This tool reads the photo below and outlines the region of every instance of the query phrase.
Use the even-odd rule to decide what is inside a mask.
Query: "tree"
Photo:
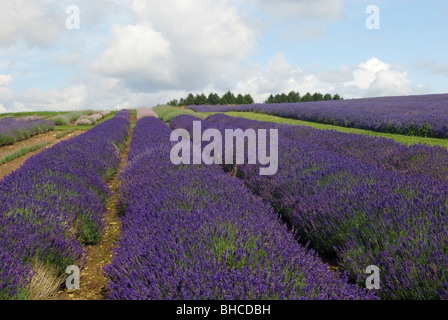
[[[319,93],[321,92],[317,92],[313,94],[313,101],[323,101],[323,94]]]
[[[327,93],[326,95],[325,93],[324,99],[325,101],[329,101],[333,99],[332,98],[331,94]]]
[[[313,101],[313,95],[312,97],[311,93],[307,92],[302,98],[302,102],[309,102]]]
[[[176,99],[173,100],[168,103],[168,105],[173,106],[178,106],[179,104],[178,100]]]
[[[197,94],[195,97],[195,104],[198,105],[204,105],[208,104],[208,100],[206,96],[202,93],[201,95]]]
[[[238,94],[237,98],[236,96],[235,104],[240,105],[241,105],[245,104],[245,100],[242,94]]]
[[[208,103],[211,105],[219,105],[221,101],[221,100],[218,94],[214,93],[210,93],[208,97]]]
[[[299,92],[291,91],[288,95],[288,102],[291,103],[296,103],[301,102],[301,100]]]
[[[279,95],[278,98],[278,103],[288,103],[288,96],[284,93],[283,93]]]
[[[274,97],[271,93],[267,99],[266,99],[264,103],[267,104],[271,104],[275,103]]]
[[[178,106],[186,106],[187,105],[185,100],[186,99],[182,98],[179,100],[179,102]]]
[[[250,94],[247,94],[244,96],[245,104],[254,104],[254,100]]]
[[[195,103],[195,98],[191,92],[185,100],[185,105],[190,106],[190,105],[194,105]]]
[[[335,94],[333,97],[333,100],[341,100],[341,98],[339,94]]]
[[[223,95],[221,99],[221,104],[224,105],[230,105],[235,104],[236,99],[233,93],[229,91]]]

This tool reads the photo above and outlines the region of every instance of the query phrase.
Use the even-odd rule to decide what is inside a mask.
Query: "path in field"
[[[49,142],[51,143],[44,147],[33,152],[30,152],[14,160],[0,166],[0,180],[14,171],[21,167],[26,160],[32,156],[42,151],[47,148],[49,148],[60,142],[74,137],[84,132],[85,131],[75,131],[61,139],[56,139],[56,136],[61,132],[57,131],[53,131],[45,133],[34,136],[27,140],[14,143],[13,145],[0,147],[0,158],[7,156],[23,148],[29,147]]]
[[[126,163],[127,157],[130,147],[130,143],[132,139],[132,128],[136,121],[135,114],[131,114],[131,127],[127,141],[121,155],[121,163],[116,174],[108,183],[113,194],[108,200],[106,204],[107,213],[105,213],[106,225],[106,230],[99,243],[95,245],[87,246],[88,251],[85,268],[81,271],[80,290],[69,290],[65,289],[61,291],[56,295],[55,300],[104,300],[107,298],[108,282],[104,276],[102,271],[103,267],[110,263],[114,246],[120,239],[121,233],[121,221],[119,216],[118,203],[118,190],[120,183],[118,176]]]

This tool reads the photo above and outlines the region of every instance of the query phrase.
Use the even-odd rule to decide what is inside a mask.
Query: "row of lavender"
[[[144,118],[136,124],[127,166],[121,176],[120,202],[124,209],[122,237],[110,264],[104,270],[110,282],[110,299],[375,299],[374,295],[347,283],[347,279],[332,271],[313,253],[300,246],[270,207],[259,198],[251,194],[242,182],[224,173],[219,166],[174,166],[170,160],[170,129],[160,119]]]
[[[46,120],[38,120],[34,118],[23,119],[17,118],[5,118],[0,120],[0,146],[12,144],[17,141],[26,140],[34,135],[52,130],[54,127],[54,123],[50,121]]]
[[[141,107],[136,110],[136,115],[137,121],[145,117],[151,117],[158,118],[157,112],[156,114],[151,108],[145,107]]]
[[[195,110],[201,112],[247,111],[270,114],[282,117],[342,126],[371,130],[375,131],[419,136],[444,138],[448,137],[448,94],[434,95],[399,97],[391,97],[334,101],[311,102],[306,104],[300,103],[270,104],[259,104],[236,106],[189,106]]]
[[[448,183],[425,175],[409,175],[388,171],[353,158],[322,149],[308,142],[289,138],[283,133],[286,127],[281,127],[279,135],[279,170],[275,176],[260,176],[257,166],[244,165],[239,167],[238,175],[255,194],[259,195],[296,228],[301,236],[310,240],[312,245],[318,252],[337,259],[343,269],[364,285],[365,268],[371,264],[380,267],[381,288],[377,293],[384,299],[439,299],[448,298],[448,205]],[[248,121],[237,117],[225,122],[222,115],[202,121],[202,129],[213,128],[221,130],[247,127]],[[185,128],[191,132],[192,122],[199,119],[187,116],[179,116],[171,121],[172,128]]]
[[[130,123],[130,112],[125,110],[119,112],[115,117],[99,125],[78,137],[62,142],[28,159],[22,167],[5,178],[0,184],[0,299],[22,299],[30,297],[30,284],[35,264],[51,266],[61,273],[65,272],[66,267],[80,261],[84,251],[82,245],[96,243],[101,236],[104,226],[102,214],[105,210],[104,202],[110,191],[105,181],[116,171],[120,161],[119,145],[124,143]]]
[[[275,128],[279,129],[280,137],[312,144],[322,150],[329,151],[374,165],[382,169],[408,175],[411,174],[424,174],[440,180],[448,181],[448,150],[440,146],[430,146],[422,144],[417,144],[410,146],[405,145],[386,138],[378,137],[373,137],[365,135],[344,133],[332,130],[321,130],[303,126],[295,126],[258,121],[241,118],[237,120],[233,117],[221,114],[210,116],[207,120],[215,124],[232,125],[237,121],[240,128],[252,128],[256,129],[260,128],[271,129]]]

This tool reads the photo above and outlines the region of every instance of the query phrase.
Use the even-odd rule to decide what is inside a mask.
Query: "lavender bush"
[[[75,121],[75,125],[77,126],[84,125],[91,125],[93,124],[91,120],[87,119],[79,119]]]
[[[269,104],[257,104],[237,106],[189,106],[195,111],[204,112],[249,111],[270,114],[282,117],[355,128],[384,132],[418,136],[444,138],[448,137],[448,93],[438,95],[430,95],[399,97],[389,97],[332,101],[310,102],[305,104],[301,103]]]
[[[240,165],[237,175],[255,195],[259,195],[296,228],[301,236],[310,240],[312,245],[318,252],[337,259],[342,267],[363,286],[365,279],[365,268],[370,265],[379,266],[381,274],[381,288],[377,293],[384,299],[447,299],[448,285],[448,190],[448,183],[423,174],[401,174],[395,171],[388,171],[371,164],[321,148],[315,144],[297,139],[290,139],[284,132],[287,127],[281,127],[279,134],[279,170],[275,176],[259,176],[257,166]],[[238,118],[232,118],[232,122],[227,124],[202,121],[202,129],[215,128],[221,130],[246,127],[248,121]],[[179,116],[171,121],[172,128],[185,128],[191,132],[192,122],[199,120],[189,116]]]
[[[51,264],[61,273],[65,272],[65,268],[78,262],[83,254],[83,244],[94,244],[99,240],[104,227],[102,214],[105,210],[105,201],[110,192],[109,187],[105,182],[116,170],[120,161],[119,150],[115,145],[123,144],[128,132],[130,115],[130,111],[124,110],[119,112],[115,117],[76,137],[62,142],[28,159],[22,167],[3,179],[0,184],[0,258],[0,299],[9,299],[26,298],[27,286],[32,276],[32,264],[36,259],[43,263]]]
[[[142,107],[137,109],[137,120],[139,120],[144,117],[153,117],[158,118],[158,115],[151,109],[146,107]]]
[[[70,123],[75,121],[81,117],[81,116],[90,115],[94,112],[90,110],[86,110],[88,111],[77,111],[66,113],[59,115],[56,116],[49,119],[50,121],[54,122],[54,124],[58,126],[61,125],[69,125]]]
[[[161,120],[147,117],[139,121],[134,131],[128,163],[121,177],[120,201],[124,208],[122,238],[114,252],[111,264],[104,268],[105,273],[110,282],[110,299],[312,299],[376,299],[374,294],[347,283],[347,278],[329,270],[314,252],[300,246],[270,207],[249,192],[242,182],[224,173],[219,166],[175,166],[170,161],[170,130]]]
[[[440,146],[430,146],[423,144],[417,144],[410,146],[405,145],[386,138],[340,132],[332,130],[321,130],[303,126],[296,126],[263,122],[241,118],[236,118],[221,114],[217,114],[207,118],[207,122],[222,125],[233,125],[236,121],[241,128],[264,128],[266,129],[275,128],[279,129],[280,137],[296,141],[309,143],[320,149],[332,152],[368,163],[389,171],[393,171],[402,174],[423,174],[428,175],[440,180],[448,181],[448,150]]]
[[[41,133],[53,130],[54,126],[52,122],[45,120],[34,120],[28,121],[22,120],[18,118],[5,118],[0,120],[0,146],[11,144],[17,141],[26,140],[32,136]]]

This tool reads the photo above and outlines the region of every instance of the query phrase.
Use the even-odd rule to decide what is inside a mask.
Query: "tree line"
[[[201,105],[236,105],[253,104],[254,100],[250,94],[243,95],[239,93],[236,97],[231,91],[227,91],[222,97],[215,93],[210,93],[207,97],[204,93],[193,95],[191,92],[186,98],[182,98],[179,100],[175,99],[169,102],[168,101],[168,105],[175,106]]]
[[[305,95],[301,96],[299,92],[292,91],[288,94],[284,93],[273,95],[272,94],[265,100],[264,104],[287,103],[299,103],[304,102],[321,101],[340,100],[344,99],[338,94],[332,95],[328,93],[325,95],[319,92],[312,94],[308,91]]]
[[[236,95],[230,91],[228,91],[221,97],[215,93],[211,93],[207,96],[203,93],[194,95],[190,92],[187,97],[179,100],[175,99],[167,103],[168,105],[173,106],[205,105],[237,105],[254,104],[254,100],[250,94],[243,95],[241,94]],[[324,95],[318,92],[312,94],[308,92],[305,95],[301,96],[299,92],[291,91],[289,94],[284,93],[273,95],[272,94],[265,100],[264,104],[285,103],[296,103],[317,101],[344,100],[339,94],[332,95],[328,93]]]

